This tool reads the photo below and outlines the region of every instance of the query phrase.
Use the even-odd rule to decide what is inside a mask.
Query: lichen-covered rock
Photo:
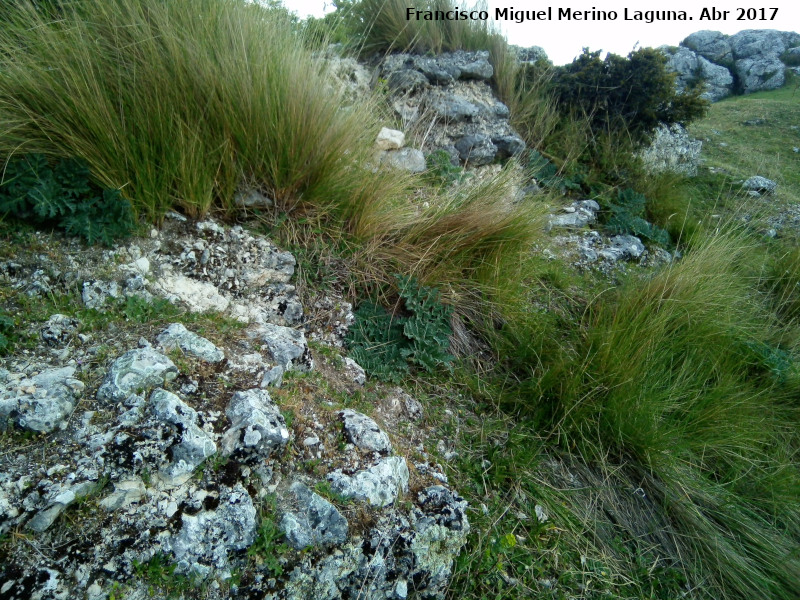
[[[743,185],[744,189],[757,192],[759,193],[768,194],[774,193],[778,184],[774,181],[762,176],[752,176],[745,181]]]
[[[114,491],[98,503],[105,509],[111,511],[121,509],[141,500],[146,496],[146,489],[144,483],[138,478],[121,481],[114,483]]]
[[[751,93],[759,91],[777,89],[785,84],[785,66],[776,55],[769,54],[765,56],[758,56],[736,60],[735,67],[744,93]]]
[[[678,124],[673,124],[670,128],[662,124],[656,131],[650,146],[644,150],[640,154],[646,168],[652,173],[671,172],[684,174],[690,176],[696,175],[702,147],[701,141],[690,138],[684,127]]]
[[[13,420],[14,424],[20,428],[43,433],[50,432],[62,425],[65,419],[72,413],[76,402],[85,388],[84,384],[73,376],[77,368],[72,366],[46,370],[34,376],[17,381],[0,383],[0,430],[4,430],[9,419]]]
[[[41,338],[48,346],[59,346],[64,344],[75,335],[80,324],[78,320],[62,314],[55,314],[50,317],[45,325],[40,331]]]
[[[307,558],[291,572],[285,587],[285,599],[298,600],[312,597],[322,600],[342,600],[346,598],[360,598],[372,600],[394,600],[412,597],[443,599],[449,582],[454,561],[465,544],[469,528],[466,512],[466,502],[442,486],[433,486],[422,491],[418,496],[419,507],[414,507],[409,514],[394,510],[384,513],[369,531],[336,549],[316,563]],[[267,598],[277,598],[267,594]]]
[[[564,208],[564,214],[552,215],[549,220],[548,229],[557,228],[581,228],[595,222],[597,218],[597,213],[600,209],[599,204],[593,200],[574,201],[569,207]]]
[[[109,282],[97,280],[83,282],[82,299],[86,307],[90,308],[101,309],[108,302],[120,299],[123,296],[116,281]]]
[[[285,512],[279,524],[290,545],[297,550],[303,550],[309,547],[341,544],[346,541],[348,533],[348,525],[347,521],[332,504],[299,482],[294,482],[289,490],[294,497],[291,511]]]
[[[730,40],[728,36],[717,31],[703,30],[689,35],[682,43],[682,45],[694,51],[708,60],[714,62],[718,62],[732,59],[732,49]]]
[[[216,569],[221,578],[230,578],[228,553],[248,548],[255,540],[257,525],[256,510],[247,491],[238,483],[233,489],[223,486],[220,491],[216,509],[205,509],[194,515],[184,513],[180,516],[181,526],[178,532],[171,536],[168,543],[177,564],[177,571],[207,577]]]
[[[91,482],[85,482],[73,486],[69,485],[55,488],[51,493],[46,507],[38,512],[26,525],[28,529],[40,533],[48,529],[65,510],[69,506],[78,500],[87,496],[96,485]]]
[[[454,143],[461,159],[465,162],[477,166],[485,165],[492,162],[497,154],[497,149],[489,135],[477,134],[463,136]]]
[[[778,30],[743,30],[731,36],[730,41],[732,52],[734,59],[742,59],[772,55],[778,57],[786,48],[786,43],[783,35]]]
[[[169,351],[178,348],[185,353],[196,357],[207,362],[216,363],[224,360],[225,355],[223,351],[219,349],[207,339],[187,330],[185,326],[179,323],[174,323],[157,336],[156,341],[165,351]]]
[[[236,392],[229,403],[226,413],[233,426],[224,434],[221,443],[223,454],[230,455],[237,451],[245,455],[254,455],[263,460],[267,458],[275,451],[285,446],[290,437],[284,418],[268,393],[260,388]]]
[[[467,502],[442,486],[432,486],[419,493],[418,500],[424,513],[414,524],[415,535],[410,545],[410,550],[415,559],[415,566],[428,574],[428,585],[435,590],[445,588],[452,574],[453,561],[465,543],[470,529],[466,514]]]
[[[178,485],[184,482],[204,460],[216,453],[217,448],[211,435],[197,425],[198,413],[174,394],[162,389],[156,389],[149,397],[148,410],[155,420],[168,426],[173,441],[169,448],[170,463],[160,471],[165,482],[171,485]]]
[[[390,55],[384,58],[378,68],[379,76],[386,79],[392,95],[391,104],[403,123],[404,128],[415,127],[424,128],[427,132],[423,149],[426,153],[443,149],[465,164],[477,167],[489,164],[496,158],[504,158],[516,155],[524,149],[524,142],[508,123],[509,113],[508,107],[498,101],[487,82],[493,71],[486,52],[459,52],[430,56],[403,54]]]
[[[624,259],[638,259],[643,255],[646,249],[640,239],[632,235],[617,235],[610,238],[611,246],[598,251],[598,255],[608,260],[614,261]]]
[[[348,441],[352,443],[360,449],[375,452],[387,453],[391,451],[392,447],[388,435],[380,429],[375,421],[367,416],[350,409],[346,409],[338,413],[343,423],[343,427],[345,435]]]
[[[677,86],[681,91],[695,84],[698,78],[702,78],[705,91],[701,96],[713,102],[720,100],[732,93],[733,85],[733,77],[726,67],[715,64],[688,48],[682,47],[676,48],[662,47],[661,49],[667,56],[667,68],[677,73]]]
[[[389,457],[381,459],[375,466],[358,472],[351,476],[344,474],[341,470],[337,470],[327,476],[333,490],[345,497],[365,502],[375,507],[384,507],[393,503],[396,499],[400,491],[406,492],[408,488],[409,472],[405,459],[401,457]]]
[[[248,336],[260,342],[270,351],[272,360],[286,371],[293,370],[308,371],[313,369],[313,360],[303,332],[298,330],[269,323],[265,323],[254,326],[248,330]]]
[[[156,286],[167,298],[185,303],[191,312],[224,311],[228,308],[230,301],[220,294],[219,290],[211,283],[198,281],[183,275],[167,275],[156,281]]]
[[[345,357],[345,372],[350,379],[359,386],[364,386],[366,382],[366,372],[356,361],[349,357]]]
[[[124,354],[113,363],[97,393],[97,399],[106,401],[121,402],[133,394],[142,394],[175,378],[178,372],[177,368],[169,358],[157,352],[151,348],[141,348],[132,350]]]

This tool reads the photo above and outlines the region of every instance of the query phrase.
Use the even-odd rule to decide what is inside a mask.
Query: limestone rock
[[[393,168],[412,173],[420,173],[425,171],[427,167],[426,161],[424,155],[420,150],[412,148],[404,148],[397,150],[390,150],[384,153],[382,158],[382,162]]]
[[[721,61],[732,59],[732,49],[730,40],[728,36],[717,31],[703,30],[689,35],[682,43],[682,45],[694,51],[698,54],[710,61],[717,63]]]
[[[174,394],[162,389],[156,389],[150,396],[148,407],[154,419],[166,425],[171,432],[173,442],[169,449],[170,463],[160,471],[166,483],[176,485],[183,483],[204,460],[216,453],[217,448],[211,435],[197,425],[197,412]]]
[[[174,323],[158,335],[156,339],[158,343],[165,351],[169,351],[178,348],[185,353],[196,357],[207,362],[215,363],[224,361],[225,353],[208,340],[186,329],[185,326],[179,323]]]
[[[264,344],[270,353],[273,360],[286,371],[291,370],[308,371],[313,369],[313,360],[304,333],[298,330],[265,322],[252,327],[248,331],[248,336]]]
[[[762,176],[752,176],[745,181],[743,185],[744,189],[761,193],[770,194],[775,192],[778,184],[774,181]]]
[[[396,130],[383,127],[378,134],[376,141],[376,147],[380,150],[393,150],[402,148],[405,144],[405,134],[401,131]]]
[[[107,282],[98,280],[93,280],[84,282],[82,292],[82,299],[86,307],[90,308],[101,309],[107,302],[120,299],[123,296],[116,281]]]
[[[290,436],[283,416],[266,391],[257,389],[235,392],[225,412],[232,424],[231,428],[225,433],[221,442],[223,454],[230,455],[237,451],[256,455],[262,460],[267,458],[275,451],[286,445]]]
[[[366,451],[386,453],[390,452],[392,448],[388,435],[380,429],[373,419],[366,416],[351,409],[346,409],[339,412],[339,416],[343,423],[344,432],[347,440],[359,448]]]
[[[193,516],[184,512],[181,516],[181,526],[178,532],[170,537],[169,545],[178,566],[176,570],[181,573],[190,573],[204,578],[210,576],[214,569],[222,571],[223,577],[229,566],[228,553],[248,548],[254,542],[257,528],[256,510],[248,493],[239,483],[233,489],[223,486],[220,491],[216,508],[203,510]]]
[[[121,402],[133,394],[138,394],[159,386],[175,378],[178,372],[177,368],[169,358],[157,352],[151,348],[142,348],[129,351],[120,357],[113,363],[97,393],[97,399],[106,401]]]
[[[364,386],[366,382],[366,374],[364,369],[356,361],[349,357],[345,357],[345,372],[350,379],[359,386]]]
[[[730,40],[733,56],[735,60],[769,56],[771,55],[776,57],[781,54],[786,50],[786,43],[783,35],[779,31],[773,30],[743,30],[731,36]]]
[[[597,217],[596,215],[600,208],[596,201],[592,200],[574,201],[569,208],[567,207],[565,214],[553,215],[550,216],[548,229],[557,228],[581,228],[595,222]]]
[[[16,382],[8,382],[0,385],[0,430],[4,430],[9,418],[20,428],[38,432],[47,433],[59,427],[72,412],[76,402],[85,388],[84,384],[73,376],[77,368],[72,366],[46,370],[32,377]]]
[[[777,89],[785,84],[785,66],[775,54],[769,54],[736,60],[735,67],[744,93],[752,93],[758,91]]]
[[[692,176],[696,175],[701,158],[702,142],[691,138],[683,126],[674,123],[670,128],[662,124],[656,131],[649,147],[642,151],[640,155],[647,169],[652,173],[671,172]]]
[[[62,345],[68,341],[75,335],[80,324],[78,320],[62,314],[55,314],[50,317],[45,325],[40,331],[41,338],[48,346],[58,346]]]
[[[345,475],[340,469],[329,474],[328,478],[334,491],[346,497],[365,502],[375,507],[384,507],[393,503],[396,499],[399,491],[408,491],[409,472],[405,459],[401,457],[390,457],[382,459],[373,467],[356,473],[352,476]]]
[[[458,150],[460,158],[467,163],[477,166],[485,165],[491,163],[494,159],[497,153],[497,148],[493,143],[489,136],[481,134],[462,136],[455,144],[455,148]]]
[[[182,275],[168,275],[158,280],[155,285],[166,294],[168,298],[179,300],[187,305],[191,312],[224,311],[228,308],[230,301],[220,294],[219,290],[212,283],[198,281]]]
[[[290,545],[297,550],[302,550],[309,547],[341,544],[346,541],[348,532],[348,522],[331,503],[309,489],[301,483],[296,482],[289,488],[294,497],[294,510],[284,514],[280,522],[280,527],[284,532]]]

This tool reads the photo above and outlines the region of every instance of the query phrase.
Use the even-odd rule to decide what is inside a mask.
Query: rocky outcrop
[[[682,90],[691,87],[700,80],[705,87],[702,97],[714,102],[726,97],[732,93],[734,80],[732,75],[727,68],[713,63],[704,57],[685,47],[673,48],[663,47],[662,51],[666,53],[668,58],[667,67],[678,74],[677,81],[678,88]]]
[[[12,598],[67,598],[146,597],[164,581],[147,580],[155,572],[204,584],[206,598],[338,599],[360,597],[378,600],[410,597],[443,598],[457,557],[469,531],[465,501],[442,483],[447,479],[424,451],[420,403],[400,390],[390,390],[371,416],[332,401],[325,385],[362,386],[367,376],[354,361],[326,362],[330,383],[315,382],[312,395],[302,378],[321,377],[305,334],[336,348],[353,317],[348,304],[321,297],[315,309],[328,316],[308,325],[286,322],[306,315],[290,284],[295,259],[262,236],[208,222],[197,224],[172,218],[164,232],[111,251],[95,250],[92,278],[80,276],[81,262],[48,237],[48,245],[63,263],[46,266],[47,286],[71,285],[77,299],[89,280],[105,311],[134,307],[169,313],[168,320],[144,334],[135,324],[121,323],[103,337],[102,350],[78,318],[58,313],[33,327],[37,348],[0,359],[0,425],[6,429],[0,461],[0,536],[16,530],[30,542],[1,557],[0,596]],[[227,315],[204,318],[233,320],[248,315],[253,318],[229,335],[209,339],[193,331],[198,315],[185,318],[162,299],[166,295],[191,312],[194,301],[162,289],[165,272],[211,288],[228,301]],[[96,265],[137,263],[148,272],[134,303],[122,305],[126,283],[133,271],[105,272]],[[46,281],[21,257],[1,275],[19,289],[32,289],[31,280]],[[295,313],[269,303],[270,289],[299,306]],[[381,407],[398,404],[405,426],[397,427],[393,411]],[[412,451],[421,467],[405,461]],[[282,390],[273,387],[285,377]],[[261,295],[250,295],[251,284]]]
[[[719,100],[736,91],[747,94],[763,90],[776,89],[784,84],[787,65],[783,62],[800,50],[800,34],[773,30],[745,30],[731,36],[715,31],[704,30],[693,33],[682,42],[680,48],[662,48],[668,58],[668,67],[678,74],[678,85],[683,88],[700,80],[707,87],[704,96],[713,102]]]
[[[377,70],[380,81],[385,81],[390,95],[390,103],[406,130],[425,132],[423,151],[430,152],[441,149],[447,152],[453,162],[475,166],[487,165],[497,159],[512,156],[524,150],[525,144],[509,124],[509,109],[494,97],[489,82],[494,72],[486,51],[472,52],[459,51],[439,55],[435,57],[401,54],[390,55],[382,60]]]

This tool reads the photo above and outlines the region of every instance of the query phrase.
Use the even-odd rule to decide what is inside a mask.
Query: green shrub
[[[73,159],[59,160],[52,167],[42,154],[31,154],[9,160],[6,165],[4,176],[0,184],[0,212],[8,213],[18,219],[42,225],[53,225],[63,228],[69,235],[82,237],[90,244],[102,243],[110,247],[115,241],[131,234],[136,224],[129,202],[121,197],[118,190],[102,189],[90,183],[88,167],[83,162]]]
[[[606,222],[606,227],[615,234],[628,234],[643,237],[652,242],[665,247],[669,246],[671,242],[669,232],[645,220],[646,206],[646,200],[645,196],[629,188],[618,191],[617,202],[609,204],[610,215]]]
[[[666,57],[659,51],[650,47],[630,52],[626,58],[609,53],[604,60],[600,58],[600,51],[591,52],[587,49],[570,64],[556,69],[553,75],[553,89],[563,113],[570,115],[586,115],[594,132],[615,131],[624,131],[636,142],[645,141],[660,124],[685,124],[703,115],[709,103],[699,97],[699,88],[678,94],[675,87],[675,75],[666,71]]]
[[[394,316],[380,306],[370,302],[363,303],[355,313],[356,320],[347,337],[351,356],[370,374],[389,381],[400,381],[409,371],[410,365],[415,365],[430,373],[440,366],[449,364],[454,358],[449,352],[449,338],[452,333],[449,320],[453,310],[439,301],[439,293],[436,289],[419,285],[415,279],[397,275],[400,296],[406,316]]]

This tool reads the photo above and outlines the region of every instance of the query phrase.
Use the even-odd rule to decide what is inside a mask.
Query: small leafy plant
[[[612,232],[618,234],[629,234],[643,237],[652,242],[666,247],[670,245],[671,239],[667,231],[651,223],[645,219],[646,200],[645,196],[629,188],[618,191],[617,202],[609,204],[610,215],[605,226]]]
[[[528,163],[527,167],[528,173],[535,181],[544,187],[550,189],[558,190],[564,193],[568,190],[581,190],[580,177],[568,177],[560,175],[556,166],[551,161],[535,150],[530,150],[528,157]]]
[[[130,204],[120,196],[119,190],[101,189],[91,183],[89,170],[85,163],[76,159],[61,160],[52,165],[42,154],[29,154],[8,160],[0,185],[0,212],[10,214],[20,220],[32,222],[38,225],[52,225],[62,228],[69,235],[82,237],[90,246],[99,242],[109,247],[117,239],[130,235],[136,223]]]
[[[260,516],[260,523],[258,528],[256,540],[248,549],[248,555],[263,565],[276,577],[283,575],[283,566],[280,558],[284,556],[289,552],[289,548],[282,540],[285,534],[275,520],[276,500],[274,495],[268,498]]]
[[[452,164],[450,155],[445,150],[439,149],[427,155],[426,160],[427,167],[426,178],[432,184],[444,188],[462,182],[467,175],[462,167]]]
[[[414,278],[396,275],[401,299],[407,316],[393,315],[380,306],[371,302],[364,302],[355,313],[356,320],[347,337],[351,355],[370,374],[385,380],[397,382],[407,375],[412,364],[432,373],[438,366],[449,364],[454,358],[449,352],[449,338],[452,333],[450,322],[452,308],[440,303],[438,289],[419,285]]]

